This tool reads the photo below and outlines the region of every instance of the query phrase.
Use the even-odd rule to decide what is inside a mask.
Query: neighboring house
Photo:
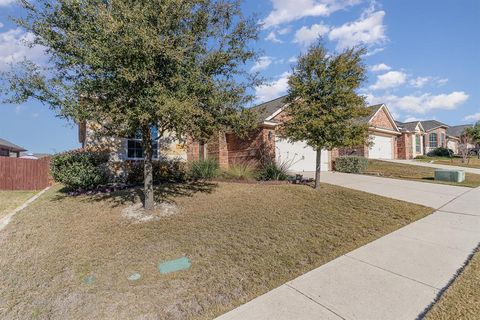
[[[23,148],[8,141],[4,139],[0,138],[0,157],[20,157],[20,153],[25,151],[27,150]]]
[[[41,153],[37,153],[21,152],[20,154],[20,158],[25,159],[34,159],[34,160],[43,158],[48,157],[51,155],[49,154]]]
[[[456,154],[458,154],[460,150],[460,142],[461,142],[460,138],[465,132],[467,128],[471,128],[474,125],[470,124],[468,125],[464,125],[452,126],[448,127],[446,131],[447,137],[447,147],[452,150]],[[467,149],[475,148],[475,144],[467,144]]]
[[[426,121],[420,121],[425,131],[424,142],[424,153],[427,154],[431,151],[439,147],[447,148],[447,130],[449,126],[441,122],[434,120],[428,120]]]

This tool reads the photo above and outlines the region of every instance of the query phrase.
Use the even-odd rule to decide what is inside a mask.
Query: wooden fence
[[[27,159],[4,157],[0,157],[0,190],[39,190],[51,185],[51,179],[49,173],[50,158],[49,157],[38,159]]]

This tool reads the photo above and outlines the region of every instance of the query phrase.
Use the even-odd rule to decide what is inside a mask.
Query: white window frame
[[[126,138],[125,152],[126,156],[126,160],[130,160],[137,161],[144,160],[144,158],[133,157],[129,157],[129,147],[128,145],[129,141],[134,141],[142,143],[142,139],[140,138]],[[156,141],[151,144],[156,144],[156,153],[154,152],[152,157],[154,161],[159,159],[159,140],[154,140]],[[143,151],[142,149],[142,153],[143,155]],[[142,148],[143,150],[143,145]]]

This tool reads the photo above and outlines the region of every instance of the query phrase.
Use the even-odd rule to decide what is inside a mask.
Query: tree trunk
[[[146,126],[142,128],[142,141],[144,156],[144,210],[154,210],[154,202],[153,179],[153,169],[152,162],[153,154],[151,137],[150,126]]]
[[[320,148],[319,147],[316,151],[316,163],[315,182],[315,189],[320,189],[320,183],[321,165],[321,155],[322,149]]]

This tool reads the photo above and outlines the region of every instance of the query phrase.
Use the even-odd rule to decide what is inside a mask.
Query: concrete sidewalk
[[[426,162],[424,162],[413,160],[381,160],[384,161],[396,163],[412,165],[441,169],[458,170],[463,170],[468,173],[479,174],[480,174],[480,169],[449,165],[445,165]]]
[[[415,319],[434,301],[441,289],[445,287],[480,242],[480,188],[469,189],[424,183],[372,177],[333,173],[324,175],[324,182],[337,184],[356,189],[417,203],[433,206],[438,209],[435,213],[355,250],[293,280],[217,318],[223,320],[273,319],[277,320],[298,319],[380,319],[384,320]]]

